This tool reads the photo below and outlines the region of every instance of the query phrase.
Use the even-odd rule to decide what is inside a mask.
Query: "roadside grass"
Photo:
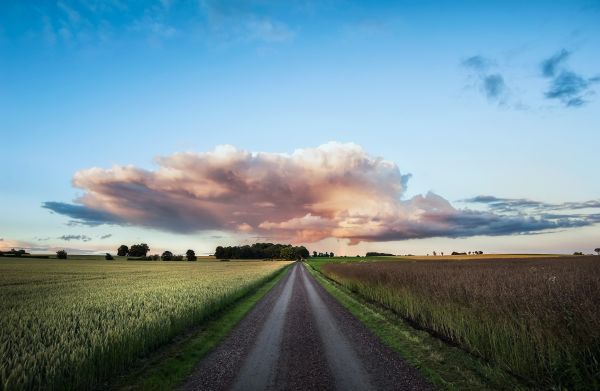
[[[243,318],[289,271],[290,264],[272,275],[267,281],[251,290],[243,297],[229,306],[216,313],[199,326],[175,338],[173,342],[146,358],[141,359],[133,365],[129,372],[112,383],[106,384],[102,389],[117,390],[150,390],[154,391],[165,390],[172,390],[184,382],[193,371],[201,360],[216,347]]]
[[[495,365],[489,363],[455,346],[449,344],[433,336],[426,331],[416,329],[405,320],[390,310],[376,303],[370,302],[319,272],[312,263],[309,263],[309,271],[330,294],[334,297],[358,319],[387,345],[398,352],[405,360],[418,369],[437,388],[447,390],[525,390],[532,389],[526,383]]]
[[[326,276],[366,299],[379,304],[419,327],[503,369],[544,389],[588,390],[600,388],[600,284],[600,263],[595,256],[579,257],[480,260],[476,262],[418,262],[332,263],[321,266],[320,271]]]

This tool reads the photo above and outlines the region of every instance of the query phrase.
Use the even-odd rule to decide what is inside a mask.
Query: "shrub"
[[[183,261],[184,257],[183,259],[183,255],[176,255],[175,257],[174,255],[172,260],[175,261]]]
[[[173,259],[173,253],[169,251],[164,251],[161,257],[162,261],[172,261]]]
[[[110,253],[106,253],[105,258],[107,260],[114,260],[114,258]]]
[[[67,252],[64,250],[60,250],[56,252],[57,259],[67,259]]]

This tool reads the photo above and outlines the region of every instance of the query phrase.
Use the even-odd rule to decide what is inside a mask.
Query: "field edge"
[[[419,370],[422,375],[439,389],[450,390],[492,390],[501,389],[526,390],[531,389],[505,371],[457,347],[451,346],[425,331],[415,329],[405,320],[391,311],[375,303],[371,303],[358,294],[351,291],[325,276],[316,268],[309,264],[308,270],[326,290],[360,321],[386,345],[399,353],[402,358]]]
[[[184,382],[193,371],[201,360],[216,347],[258,302],[286,275],[292,265],[285,266],[249,287],[241,297],[229,305],[219,310],[208,319],[179,336],[170,343],[134,363],[131,369],[114,380],[101,385],[96,389],[121,390],[172,390]]]

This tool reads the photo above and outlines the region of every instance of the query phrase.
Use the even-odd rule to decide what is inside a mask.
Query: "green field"
[[[331,279],[368,300],[391,310],[416,326],[429,331],[440,338],[492,363],[517,376],[534,387],[553,389],[599,389],[600,382],[600,257],[518,257],[514,256],[495,259],[473,259],[469,262],[423,261],[374,262],[363,258],[361,262],[346,262],[342,259],[333,259],[331,263],[324,259],[311,261],[315,268]]]
[[[94,387],[115,374],[126,371],[135,360],[157,349],[188,328],[196,325],[258,286],[288,263],[284,262],[175,262],[105,261],[100,257],[85,256],[67,260],[0,259],[0,363],[0,389],[77,389]]]

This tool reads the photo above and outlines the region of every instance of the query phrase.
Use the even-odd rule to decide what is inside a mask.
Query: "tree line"
[[[293,246],[289,244],[257,243],[251,245],[235,246],[229,246],[225,247],[221,246],[216,247],[214,256],[219,259],[286,259],[291,260],[308,258],[310,255],[308,250],[303,246]]]

